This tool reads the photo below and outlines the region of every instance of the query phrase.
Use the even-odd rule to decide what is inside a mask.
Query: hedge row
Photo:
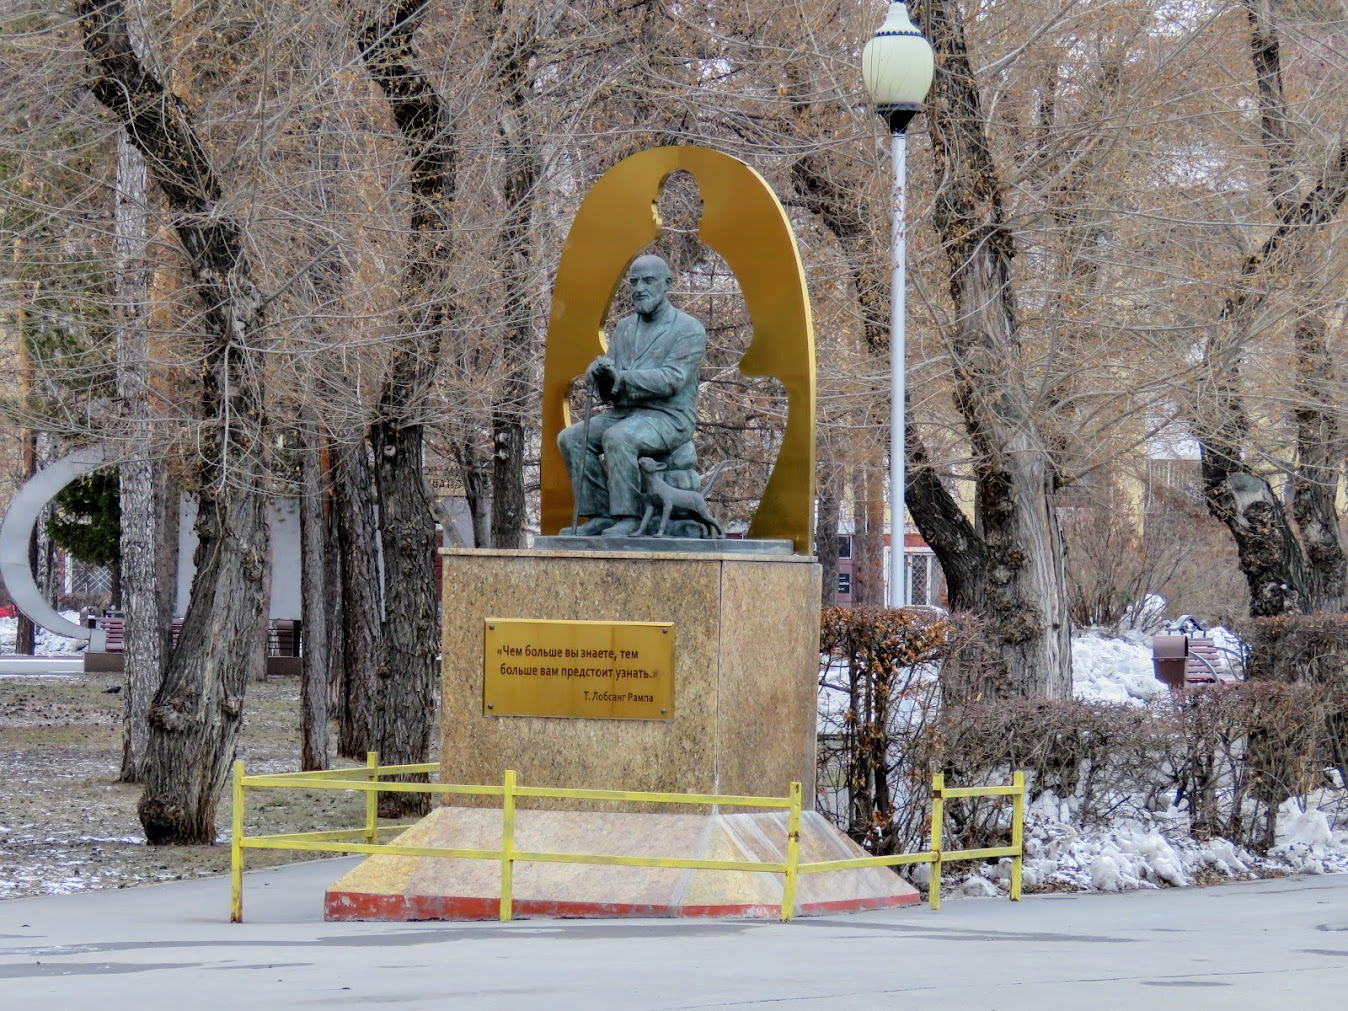
[[[1237,685],[1194,689],[1162,697],[1144,707],[998,697],[978,669],[978,624],[968,619],[932,620],[885,610],[825,614],[821,681],[832,717],[821,728],[819,805],[850,835],[876,853],[921,850],[928,835],[930,776],[940,770],[953,785],[1005,782],[1014,768],[1027,771],[1032,799],[1048,792],[1068,801],[1078,823],[1104,822],[1122,810],[1155,811],[1175,806],[1188,815],[1194,836],[1221,835],[1261,851],[1273,844],[1277,809],[1288,797],[1304,798],[1312,789],[1348,781],[1343,755],[1348,751],[1348,666],[1348,619],[1263,619],[1245,632],[1253,644],[1249,681]],[[945,844],[950,848],[992,845],[1004,832],[1005,806],[992,801],[950,805]]]

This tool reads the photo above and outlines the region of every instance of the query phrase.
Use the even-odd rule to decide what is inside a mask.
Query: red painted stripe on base
[[[452,896],[416,896],[330,891],[325,895],[325,919],[329,921],[371,920],[397,922],[427,920],[472,921],[497,920],[499,913],[499,900],[495,898]],[[516,899],[512,913],[515,918],[606,918],[629,917],[666,918],[742,918],[775,919],[780,916],[780,905],[740,904],[677,906],[662,904],[612,903]],[[920,903],[920,894],[852,899],[803,904],[799,915],[821,915],[906,906]]]
[[[910,894],[894,896],[830,901],[801,904],[800,915],[823,915],[856,912],[873,909],[892,908],[921,904],[922,896],[915,891]]]

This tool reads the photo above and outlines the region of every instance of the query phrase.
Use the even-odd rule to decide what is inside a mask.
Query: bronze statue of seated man
[[[587,380],[608,409],[561,431],[557,440],[578,502],[578,512],[588,521],[565,533],[587,536],[629,536],[637,531],[648,500],[637,460],[645,456],[667,463],[666,479],[672,484],[699,487],[695,453],[691,441],[696,423],[696,403],[701,363],[706,347],[705,329],[697,320],[675,308],[666,297],[672,281],[669,265],[658,255],[637,256],[628,269],[626,281],[634,312],[617,323],[607,353],[596,358],[587,370]]]

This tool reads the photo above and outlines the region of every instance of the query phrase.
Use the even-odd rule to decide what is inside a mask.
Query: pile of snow
[[[1269,875],[1348,873],[1348,830],[1332,828],[1325,812],[1310,806],[1303,812],[1294,800],[1287,801],[1279,811],[1276,832],[1278,843],[1264,858],[1221,837],[1199,841],[1189,836],[1187,818],[1180,810],[1120,817],[1107,825],[1085,828],[1060,820],[1070,806],[1048,793],[1037,799],[1027,811],[1022,883],[1025,890],[1119,891],[1191,886],[1201,880],[1247,880]],[[968,897],[987,897],[1005,893],[1010,888],[1010,861],[963,871],[950,866],[944,887]]]
[[[1111,892],[1168,886],[1183,887],[1191,884],[1206,868],[1232,879],[1254,877],[1260,859],[1225,839],[1195,840],[1189,835],[1186,815],[1174,809],[1154,814],[1136,813],[1118,818],[1106,825],[1084,829],[1061,820],[1065,805],[1051,794],[1039,797],[1027,813],[1026,844],[1023,881],[1026,888],[1053,887]]]
[[[1295,799],[1286,800],[1280,807],[1275,832],[1275,844],[1269,854],[1271,860],[1293,872],[1315,874],[1348,872],[1348,831],[1332,828],[1325,809],[1316,806],[1317,801],[1328,800],[1319,796],[1326,791],[1313,791],[1307,799],[1307,809],[1303,810]]]
[[[1153,813],[1121,801],[1117,814],[1107,825],[1081,826],[1075,799],[1043,794],[1027,807],[1022,885],[1027,889],[1110,891],[1186,886],[1214,878],[1243,879],[1272,874],[1348,873],[1348,821],[1335,821],[1336,804],[1342,805],[1341,784],[1334,780],[1335,789],[1314,790],[1306,797],[1304,810],[1295,798],[1285,801],[1278,810],[1274,846],[1262,857],[1224,838],[1193,839],[1186,813],[1176,808]],[[1115,638],[1093,628],[1076,634],[1073,640],[1074,696],[1081,701],[1139,706],[1169,690],[1153,676],[1150,635],[1133,634]],[[1010,860],[1003,860],[992,866],[949,865],[945,886],[966,896],[991,896],[1009,889]],[[1220,650],[1239,651],[1241,641],[1223,628],[1206,630]]]
[[[1023,886],[1028,890],[1044,888],[1112,892],[1169,886],[1184,887],[1215,874],[1231,881],[1282,873],[1316,874],[1348,872],[1348,830],[1332,828],[1324,811],[1311,807],[1304,811],[1291,799],[1279,809],[1276,831],[1277,844],[1264,858],[1221,837],[1199,841],[1190,836],[1187,817],[1179,810],[1123,816],[1107,825],[1085,828],[1060,820],[1067,806],[1051,795],[1043,795],[1032,804],[1026,816]],[[989,880],[1002,892],[1009,888],[1010,862],[1006,859],[994,867],[985,867],[957,884],[959,892],[969,895],[988,894]]]
[[[1150,640],[1143,641],[1111,637],[1096,629],[1089,629],[1074,635],[1072,643],[1073,679],[1073,694],[1078,700],[1095,703],[1117,703],[1139,705],[1149,699],[1168,692],[1166,685],[1155,678]]]
[[[57,635],[39,626],[37,630],[35,656],[61,656],[82,653],[87,642]],[[15,650],[18,618],[12,617],[0,617],[0,654],[13,654]],[[77,625],[81,619],[79,613],[74,611],[61,611],[62,616]]]
[[[1169,689],[1155,677],[1152,656],[1152,635],[1138,632],[1124,632],[1114,635],[1097,628],[1087,628],[1074,634],[1072,642],[1074,697],[1085,702],[1142,705],[1148,700],[1166,693]],[[1211,639],[1223,657],[1239,657],[1243,648],[1241,640],[1227,629],[1216,625],[1197,634]]]
[[[1221,626],[1215,626],[1202,633],[1207,637],[1212,639],[1217,649],[1225,655],[1239,655],[1244,649],[1244,643],[1233,633]]]

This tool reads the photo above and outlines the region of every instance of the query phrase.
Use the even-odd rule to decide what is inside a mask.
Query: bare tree
[[[533,342],[535,282],[531,269],[533,246],[531,231],[533,201],[539,180],[541,156],[537,149],[539,128],[533,109],[533,80],[539,43],[537,13],[506,19],[503,0],[492,0],[489,23],[495,27],[493,53],[489,63],[495,67],[501,112],[498,122],[501,161],[504,165],[501,199],[506,209],[494,255],[505,288],[502,327],[502,353],[504,372],[492,410],[493,447],[491,544],[497,548],[525,547],[526,508],[524,474],[527,439],[526,407],[530,402],[530,353]]]
[[[160,559],[164,549],[165,510],[178,508],[167,493],[167,467],[153,450],[149,397],[149,354],[145,307],[149,300],[147,245],[147,174],[144,158],[123,131],[117,141],[115,248],[117,258],[118,396],[132,431],[128,436],[134,451],[119,465],[122,567],[122,607],[124,618],[124,718],[121,781],[142,782],[149,732],[147,718],[151,700],[161,684],[170,649],[171,598],[160,580]]]
[[[961,15],[953,2],[926,0],[913,6],[936,54],[938,69],[927,108],[936,183],[933,225],[941,241],[950,274],[950,297],[956,309],[950,336],[958,406],[974,453],[977,531],[986,557],[982,576],[985,613],[1011,682],[1022,694],[1064,697],[1071,692],[1070,629],[1066,598],[1065,547],[1052,500],[1053,465],[1028,392],[1005,366],[1016,355],[1021,338],[1011,262],[1015,252],[1013,235],[1005,223],[1000,180],[987,135],[986,115],[968,56]],[[938,536],[931,544],[943,561],[956,552]]]
[[[382,617],[380,597],[381,588],[373,477],[367,444],[362,439],[353,443],[337,439],[332,446],[335,520],[340,557],[343,610],[341,629],[343,671],[341,676],[342,698],[338,753],[348,758],[360,758],[374,748],[374,713],[377,684],[375,679]]]
[[[328,723],[328,666],[329,634],[325,523],[323,513],[325,478],[316,423],[310,417],[299,428],[300,497],[302,648],[301,675],[301,769],[306,770],[327,769],[330,758]]]
[[[1267,189],[1277,224],[1256,251],[1243,258],[1236,283],[1229,289],[1205,350],[1206,368],[1195,427],[1203,448],[1203,472],[1208,510],[1230,529],[1250,591],[1251,613],[1259,617],[1343,607],[1345,587],[1345,557],[1339,530],[1336,501],[1340,477],[1339,405],[1331,402],[1335,372],[1327,341],[1327,313],[1309,284],[1292,284],[1301,305],[1294,323],[1297,461],[1294,467],[1292,511],[1301,535],[1299,541],[1276,492],[1245,456],[1252,424],[1242,383],[1242,363],[1262,308],[1274,289],[1307,269],[1314,238],[1334,219],[1348,196],[1348,143],[1330,152],[1318,178],[1298,196],[1291,119],[1283,82],[1280,41],[1272,6],[1264,0],[1248,0],[1249,44],[1260,114],[1259,133],[1267,158]]]
[[[457,182],[453,124],[444,103],[416,63],[412,40],[428,7],[426,0],[408,0],[390,5],[357,27],[357,39],[366,68],[389,102],[408,155],[414,243],[404,277],[404,336],[394,351],[371,434],[381,506],[380,525],[383,550],[385,614],[381,642],[374,730],[382,762],[395,765],[427,760],[435,710],[437,623],[434,575],[435,523],[423,472],[423,425],[420,417],[454,310],[440,294],[436,273],[448,263],[452,232],[446,213],[454,198]],[[411,793],[381,794],[380,813],[387,817],[426,812],[429,798]]]
[[[200,386],[201,444],[197,568],[181,637],[149,712],[150,733],[140,816],[150,843],[197,843],[213,841],[215,807],[232,761],[246,684],[266,603],[252,590],[265,576],[269,545],[264,486],[264,401],[253,334],[261,325],[262,301],[252,282],[239,224],[220,206],[221,186],[186,107],[147,71],[131,46],[124,12],[118,0],[79,0],[77,6],[91,72],[90,88],[140,151],[166,200],[201,298],[207,341]]]

